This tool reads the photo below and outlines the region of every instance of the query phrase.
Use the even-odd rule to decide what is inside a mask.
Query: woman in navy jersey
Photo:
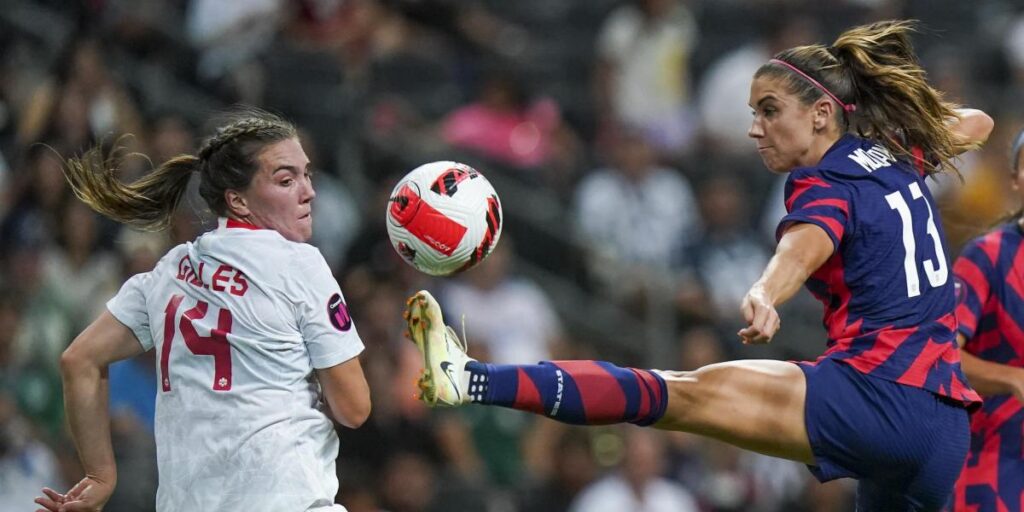
[[[789,174],[786,190],[787,215],[780,221],[776,254],[743,300],[742,314],[748,326],[737,332],[743,343],[767,343],[781,325],[776,309],[804,285],[825,304],[826,350],[817,361],[800,363],[766,360],[731,361],[684,372],[623,368],[597,361],[557,361],[525,366],[490,365],[468,358],[453,331],[444,327],[440,307],[426,291],[411,297],[407,312],[409,334],[424,354],[423,400],[432,405],[490,404],[530,411],[569,423],[592,424],[627,422],[707,435],[753,451],[803,462],[822,481],[845,477],[858,478],[858,510],[911,511],[940,510],[949,497],[968,447],[968,409],[981,401],[962,376],[955,336],[954,289],[938,213],[923,177],[944,167],[954,156],[984,142],[992,127],[991,119],[980,111],[958,110],[928,84],[910,45],[911,23],[895,21],[848,29],[830,46],[812,45],[783,50],[759,69],[753,78],[749,101],[754,117],[749,133],[769,170]]]
[[[963,369],[975,389],[986,398],[982,408],[972,415],[970,451],[956,486],[954,510],[971,510],[977,512],[1021,512],[1024,508],[1024,271],[1020,260],[1024,246],[1024,208],[1014,214],[1009,221],[968,243],[953,267],[958,293],[957,319]],[[1015,139],[1011,154],[1012,187],[1024,199],[1024,130]]]

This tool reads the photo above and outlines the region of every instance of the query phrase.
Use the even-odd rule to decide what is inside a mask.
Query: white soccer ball
[[[484,259],[499,241],[502,227],[502,208],[495,190],[485,177],[470,166],[450,161],[438,161],[419,166],[400,180],[391,193],[386,215],[387,230],[393,247],[405,261],[422,272],[436,276],[450,275],[469,269]]]

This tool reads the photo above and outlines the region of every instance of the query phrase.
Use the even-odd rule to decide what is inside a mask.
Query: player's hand
[[[45,496],[36,498],[35,503],[46,508],[45,511],[41,510],[37,512],[99,512],[113,493],[113,484],[100,481],[86,476],[64,495],[48,488],[42,490]]]
[[[748,326],[738,332],[742,342],[746,344],[764,344],[769,342],[781,326],[781,321],[773,303],[761,287],[754,285],[742,300],[741,311]]]
[[[40,506],[45,507],[45,511],[38,508],[36,512],[43,512],[47,511],[54,512],[59,512],[61,506],[65,501],[65,495],[58,493],[52,489],[44,487],[42,490],[44,497],[38,497],[33,501]]]

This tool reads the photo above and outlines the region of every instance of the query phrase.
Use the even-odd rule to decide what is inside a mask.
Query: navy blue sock
[[[473,361],[467,364],[466,370],[470,372],[470,397],[473,402],[502,406],[544,415],[566,423],[592,425],[628,422],[644,426],[657,422],[664,414],[667,404],[667,387],[664,380],[653,371],[619,367],[602,361],[565,361],[543,362],[536,365],[495,365]]]

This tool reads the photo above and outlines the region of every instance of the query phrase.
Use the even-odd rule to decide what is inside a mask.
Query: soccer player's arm
[[[365,348],[357,333],[342,294],[325,260],[315,248],[303,245],[299,248],[293,273],[286,281],[292,295],[291,302],[295,305],[299,326],[331,417],[337,422],[349,428],[357,428],[365,422],[371,412],[371,401],[369,389],[358,356]]]
[[[335,421],[349,428],[357,428],[363,424],[369,416],[371,408],[370,392],[358,356],[331,367],[316,370],[317,377],[321,385],[326,403]]]
[[[777,229],[778,245],[775,253],[759,279],[750,289],[742,301],[741,312],[749,326],[737,332],[744,344],[769,342],[782,323],[775,308],[790,299],[816,270],[824,264],[838,248],[847,231],[850,215],[850,202],[849,191],[843,183],[830,177],[826,171],[811,169],[800,169],[791,172],[786,183],[785,192],[787,215],[781,220]]]
[[[991,117],[981,110],[965,108],[955,110],[958,117],[950,120],[950,126],[958,142],[961,146],[961,152],[969,149],[976,148],[985,143],[994,127],[994,122]]]
[[[760,278],[751,288],[742,303],[742,313],[749,326],[738,332],[744,343],[765,343],[771,340],[781,324],[781,320],[775,308],[788,300],[796,293],[812,274],[830,258],[835,249],[832,239],[826,231],[817,225],[808,223],[793,223],[788,226],[780,240],[775,253]]]
[[[108,405],[108,364],[144,353],[144,347],[137,339],[133,331],[116,319],[109,311],[105,311],[75,339],[62,355],[60,361],[66,414],[72,437],[86,476],[65,495],[45,489],[47,503],[36,501],[39,505],[62,504],[65,510],[98,510],[109,498],[116,484],[117,474],[111,441]]]

